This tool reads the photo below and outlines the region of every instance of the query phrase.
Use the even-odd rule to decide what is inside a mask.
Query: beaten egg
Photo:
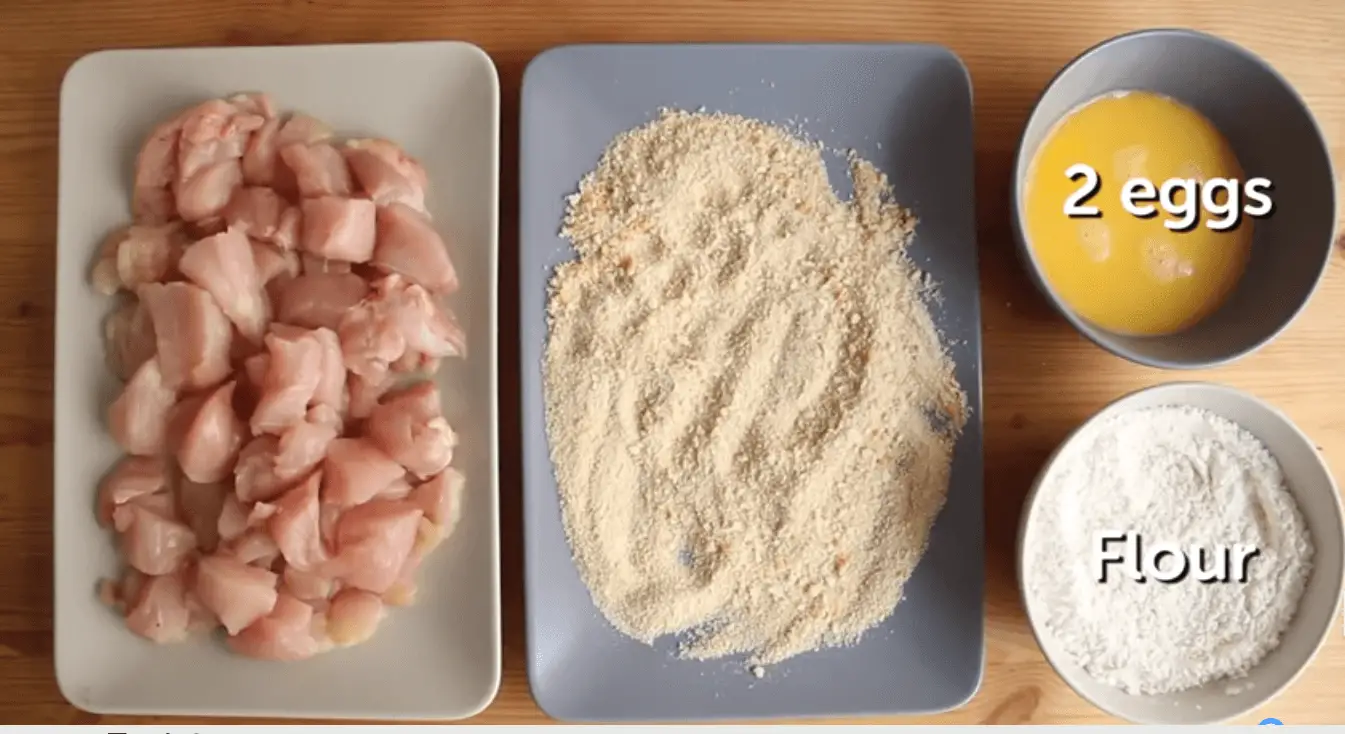
[[[1192,226],[1177,232],[1163,222],[1178,219],[1153,201],[1155,216],[1139,217],[1122,207],[1122,190],[1128,179],[1145,178],[1157,190],[1169,179],[1190,179],[1198,185],[1217,178],[1243,182],[1243,172],[1232,149],[1210,120],[1185,105],[1159,94],[1133,91],[1099,97],[1071,111],[1049,131],[1035,153],[1024,183],[1022,216],[1025,236],[1041,273],[1058,299],[1078,316],[1105,330],[1128,335],[1163,335],[1185,330],[1213,313],[1231,293],[1246,265],[1252,237],[1251,218],[1241,218],[1235,227],[1222,231],[1206,225],[1217,216],[1201,206]],[[1098,216],[1067,217],[1066,201],[1097,208]],[[1074,169],[1083,163],[1096,173],[1096,181]],[[1176,190],[1171,200],[1182,205],[1185,191]]]

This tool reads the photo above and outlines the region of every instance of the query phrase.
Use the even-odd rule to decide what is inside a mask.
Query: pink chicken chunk
[[[168,386],[160,369],[159,358],[154,357],[142,364],[110,407],[108,413],[109,429],[114,439],[128,453],[140,455],[155,455],[165,451],[167,439],[166,432],[170,414],[177,399],[176,391]]]
[[[288,145],[280,149],[280,158],[288,169],[295,175],[299,196],[306,198],[334,196],[339,197],[350,196],[353,188],[349,169],[344,158],[338,150],[329,143],[319,142],[309,144],[297,143]]]
[[[443,416],[438,388],[432,382],[423,381],[410,388],[384,397],[369,417],[367,430],[371,442],[412,473],[423,478],[431,477],[443,471],[451,461],[458,438]]]
[[[208,292],[219,307],[248,342],[260,344],[269,320],[269,305],[263,292],[250,241],[240,230],[231,229],[222,233],[205,238],[187,248],[178,266],[190,280]]]
[[[170,388],[201,389],[216,385],[225,380],[231,369],[230,358],[233,329],[228,319],[205,290],[187,283],[174,282],[166,284],[150,284],[141,286],[138,292],[142,301],[149,310],[156,338],[157,354],[165,385]]]
[[[231,381],[216,389],[202,404],[182,437],[176,454],[184,475],[193,482],[210,483],[221,481],[231,474],[238,453],[245,435],[245,427],[234,411],[233,402],[236,382]]]
[[[139,503],[133,502],[116,507],[113,513],[114,526],[122,533],[122,549],[129,565],[147,575],[155,576],[171,573],[179,568],[189,555],[197,549],[197,541],[190,528],[174,519],[165,516]],[[168,506],[171,510],[171,496]]]
[[[377,232],[376,208],[373,202],[366,199],[352,199],[336,196],[324,196],[305,199],[302,204],[301,248],[307,252],[325,258],[356,263],[367,262],[373,257]]]
[[[338,329],[343,315],[360,304],[370,289],[364,279],[352,273],[306,273],[291,280],[278,288],[279,297],[276,306],[276,321],[308,328],[324,327],[334,330]]]
[[[394,202],[379,209],[376,218],[377,242],[371,261],[381,269],[398,274],[422,286],[433,293],[452,293],[458,289],[459,283],[456,271],[449,257],[446,244],[426,215],[405,204]]]
[[[416,541],[417,530],[422,514],[421,510],[406,502],[374,500],[344,511],[337,525],[337,555],[330,564],[335,575],[348,586],[378,594],[384,593],[396,583],[403,565],[410,556]]]
[[[422,166],[394,143],[379,139],[357,139],[346,141],[343,152],[356,180],[367,195],[380,206],[398,203],[419,211],[425,211],[425,194],[428,183],[428,178]]]
[[[329,644],[321,630],[325,626],[322,618],[315,616],[313,608],[288,593],[280,593],[271,612],[228,640],[229,648],[242,655],[263,660],[282,661],[295,661],[307,659],[323,651]]]
[[[405,475],[405,469],[367,439],[359,438],[340,438],[329,443],[324,470],[323,501],[341,507],[351,507],[368,501],[384,491],[391,484]]]
[[[168,468],[162,457],[138,456],[125,456],[102,481],[99,488],[98,515],[100,522],[105,525],[111,524],[114,509],[141,496],[154,494],[166,489],[168,480]]]
[[[260,401],[250,421],[254,433],[280,433],[290,426],[303,420],[308,406],[323,378],[323,369],[326,350],[322,342],[309,331],[292,327],[281,330],[278,325],[265,338],[270,357]]]
[[[272,611],[277,602],[277,574],[246,564],[226,555],[213,555],[201,558],[197,565],[195,591],[202,604],[217,617],[230,635],[235,635]]]

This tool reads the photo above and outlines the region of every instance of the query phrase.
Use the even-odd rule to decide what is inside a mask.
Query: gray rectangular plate
[[[530,683],[537,703],[554,718],[578,721],[689,720],[827,716],[934,712],[959,707],[979,688],[983,664],[983,570],[984,542],[978,276],[973,205],[973,142],[970,80],[960,60],[946,49],[927,45],[877,44],[873,45],[595,45],[554,48],[533,59],[524,76],[521,113],[521,313],[527,620]],[[700,662],[675,659],[672,638],[651,648],[616,632],[596,609],[572,562],[563,528],[545,431],[541,368],[546,336],[545,305],[552,269],[574,255],[559,233],[566,198],[616,135],[652,119],[661,107],[725,111],[801,128],[830,147],[855,150],[890,175],[897,199],[920,217],[911,256],[940,283],[943,303],[934,310],[973,412],[956,449],[948,502],[934,526],[930,545],[893,616],[852,647],[807,654],[770,668],[760,681],[745,671],[741,659]],[[850,189],[842,159],[829,160],[832,182],[847,197]]]

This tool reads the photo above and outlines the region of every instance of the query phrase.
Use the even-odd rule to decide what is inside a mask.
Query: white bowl
[[[1019,526],[1017,570],[1030,626],[1049,663],[1079,695],[1111,715],[1140,724],[1204,724],[1224,721],[1244,714],[1266,703],[1292,683],[1311,661],[1335,624],[1345,570],[1345,525],[1336,484],[1310,440],[1282,412],[1255,397],[1230,387],[1210,383],[1182,382],[1155,386],[1126,395],[1104,408],[1067,437],[1046,462],[1027,496]],[[1184,405],[1207,410],[1242,426],[1261,441],[1280,464],[1287,484],[1307,524],[1314,546],[1313,566],[1297,611],[1279,645],[1242,679],[1234,682],[1216,681],[1199,688],[1165,695],[1136,696],[1096,680],[1069,659],[1040,625],[1040,612],[1025,592],[1025,542],[1032,532],[1038,490],[1062,450],[1073,441],[1084,427],[1119,413],[1164,405]]]
[[[67,71],[61,93],[56,315],[54,519],[55,670],[58,686],[71,704],[94,713],[252,716],[361,719],[450,719],[470,716],[486,707],[496,694],[502,668],[498,545],[497,274],[499,87],[495,67],[483,50],[461,41],[311,46],[116,50],[86,55]],[[427,204],[449,242],[462,285],[449,301],[469,336],[468,359],[448,360],[438,377],[446,415],[461,437],[454,461],[467,476],[460,525],[425,563],[416,605],[393,610],[370,642],[298,663],[265,663],[230,654],[216,640],[160,647],[137,637],[96,598],[97,581],[115,575],[120,564],[112,536],[97,525],[93,510],[96,485],[120,454],[101,420],[117,386],[104,365],[101,322],[113,303],[88,286],[89,267],[102,236],[129,217],[130,169],[141,140],[155,123],[187,104],[240,91],[268,91],[286,110],[302,110],[331,124],[341,135],[388,137],[419,158],[430,176]]]

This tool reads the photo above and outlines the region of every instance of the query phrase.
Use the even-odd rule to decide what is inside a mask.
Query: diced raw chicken
[[[341,507],[348,507],[365,503],[386,489],[391,484],[405,475],[405,469],[371,442],[361,438],[338,438],[330,443],[324,468],[323,501]]]
[[[273,610],[277,603],[277,575],[267,570],[246,564],[230,556],[217,554],[201,558],[197,565],[195,592],[201,603],[217,617],[230,635],[235,635]]]
[[[107,363],[116,376],[123,381],[127,380],[147,361],[154,356],[157,347],[152,320],[147,309],[137,300],[128,299],[104,321],[104,334]]]
[[[368,196],[380,206],[398,202],[421,212],[425,209],[425,193],[428,183],[428,178],[422,166],[394,143],[379,139],[354,139],[346,142],[343,152],[356,180]]]
[[[177,215],[173,194],[169,187],[174,183],[177,177],[177,159],[183,116],[177,115],[157,125],[147,138],[137,156],[133,186],[132,203],[133,215],[136,221],[151,224],[167,223]]]
[[[305,420],[291,426],[280,436],[274,470],[277,477],[284,479],[295,479],[308,474],[325,458],[330,443],[340,435],[342,427],[340,416],[330,406],[318,405],[309,410]]]
[[[275,319],[280,322],[312,329],[323,327],[333,330],[339,328],[343,315],[358,305],[365,297],[369,290],[366,281],[354,273],[305,273],[289,281],[279,288]]]
[[[217,525],[217,535],[221,541],[232,541],[242,536],[249,528],[248,517],[249,511],[235,493],[227,492],[224,495]]]
[[[251,137],[246,146],[242,159],[242,169],[245,183],[250,186],[270,186],[274,184],[277,160],[277,137],[283,123],[281,119],[273,117],[265,122]]]
[[[300,571],[314,571],[328,560],[328,554],[320,535],[319,516],[319,488],[321,484],[321,472],[315,472],[308,479],[289,491],[276,502],[276,512],[269,520],[268,528],[287,564]]]
[[[123,449],[132,454],[150,456],[162,453],[166,447],[166,429],[171,411],[176,401],[176,392],[166,385],[157,357],[148,360],[136,371],[119,396],[109,408],[108,417],[109,428],[112,436]]]
[[[423,517],[418,521],[416,539],[411,552],[399,572],[397,581],[382,595],[386,603],[402,606],[413,604],[417,591],[416,575],[423,561],[442,541],[446,536],[446,532],[439,526]]]
[[[330,503],[323,499],[320,504],[319,513],[319,524],[321,536],[329,549],[336,547],[336,532],[340,517],[344,511],[343,507]]]
[[[409,351],[417,353],[417,360],[432,360],[439,357],[460,356],[466,353],[465,336],[460,326],[422,286],[409,282],[393,273],[375,282],[372,293],[357,307],[346,313],[338,330],[348,369],[371,382],[381,382],[392,364],[396,363]]]
[[[346,378],[347,373],[344,362],[344,357],[339,338],[333,330],[321,327],[313,330],[313,336],[322,345],[323,353],[321,375],[312,399],[314,404],[328,407],[337,412],[344,411],[347,403]]]
[[[126,625],[134,633],[159,644],[169,644],[185,641],[190,632],[191,612],[186,599],[186,593],[180,572],[152,577],[141,584],[135,599],[129,603],[129,611],[126,618]]]
[[[236,191],[223,212],[224,218],[229,228],[239,230],[251,238],[276,245],[283,248],[284,244],[276,241],[286,213],[293,206],[272,189],[265,187],[251,186],[240,188]]]
[[[265,125],[266,119],[261,115],[249,113],[222,99],[211,99],[184,113],[178,150],[176,180],[177,190],[180,200],[183,187],[214,164],[230,161],[239,164],[251,133]],[[241,184],[241,166],[239,166],[239,181]],[[193,219],[183,214],[184,219]]]
[[[441,528],[445,536],[453,531],[461,515],[462,497],[466,479],[464,475],[455,468],[448,467],[440,473],[411,490],[408,500],[423,511],[426,518]]]
[[[327,616],[327,635],[337,646],[350,646],[364,642],[372,637],[384,615],[383,602],[377,595],[357,589],[345,589],[333,596]]]
[[[143,573],[153,576],[168,574],[178,569],[189,554],[196,550],[197,542],[193,532],[185,525],[151,510],[135,502],[118,506],[113,512],[114,524],[122,533],[121,547],[129,565]]]
[[[411,495],[413,488],[409,481],[404,476],[395,480],[375,495],[373,499],[399,500],[406,499]],[[414,504],[421,506],[419,502]]]
[[[235,468],[235,490],[239,499],[244,502],[270,501],[294,484],[292,480],[279,477],[276,473],[276,459],[279,452],[279,441],[275,435],[263,435],[255,438],[244,446],[239,455]]]
[[[230,350],[233,333],[230,322],[208,292],[192,284],[175,282],[166,284],[146,284],[138,289],[141,300],[149,310],[156,336],[157,355],[166,388],[203,389],[219,384],[231,371]]]
[[[361,420],[367,418],[383,396],[398,384],[396,377],[387,376],[377,381],[370,381],[358,374],[352,372],[349,376],[347,381],[349,395],[348,412],[352,419]]]
[[[295,251],[287,250],[280,250],[276,246],[262,242],[252,241],[251,245],[259,279],[264,285],[283,276],[287,276],[291,279],[299,275],[300,271],[300,259]]]
[[[310,331],[278,325],[265,337],[270,356],[261,399],[251,419],[252,433],[280,433],[290,426],[303,420],[309,403],[323,378],[324,346]]]
[[[371,442],[413,474],[425,478],[439,474],[448,466],[457,443],[457,436],[443,416],[438,388],[432,382],[424,381],[408,389],[386,396],[368,418],[367,433]]]
[[[422,286],[433,293],[452,293],[458,289],[459,283],[456,271],[449,257],[447,246],[426,215],[403,203],[392,203],[378,209],[376,220],[377,242],[372,258],[373,263],[383,269],[400,275]]]
[[[185,478],[178,482],[176,489],[176,501],[178,514],[189,526],[196,537],[198,548],[205,552],[214,552],[220,540],[219,527],[227,495],[232,496],[227,487],[218,483],[197,483]]]
[[[335,147],[327,143],[320,142],[312,144],[295,143],[281,148],[279,154],[284,164],[294,174],[300,196],[305,198],[335,196],[350,197],[353,188],[349,169],[343,156]]]
[[[255,344],[261,343],[270,315],[250,243],[246,235],[239,229],[230,229],[222,233],[201,240],[187,248],[180,261],[179,267],[186,276],[209,293],[219,307],[245,338]]]
[[[296,661],[309,658],[325,650],[328,646],[326,639],[319,640],[315,633],[315,615],[311,607],[287,593],[280,593],[270,614],[250,625],[240,633],[228,639],[229,647],[236,653],[258,659],[276,661]]]
[[[375,500],[349,509],[343,513],[337,527],[337,542],[338,554],[330,566],[341,581],[349,586],[379,594],[386,592],[397,580],[403,565],[410,555],[416,541],[417,527],[422,515],[421,510],[406,502]]]
[[[178,262],[187,237],[180,221],[157,225],[131,225],[117,230],[105,240],[100,252],[100,258],[93,271],[92,280],[96,290],[105,295],[111,295],[120,289],[132,290],[145,283],[164,282],[176,275]]]
[[[300,600],[309,601],[326,600],[332,595],[335,585],[332,579],[314,572],[301,571],[293,567],[286,567],[283,573],[283,583],[286,590]]]
[[[146,510],[160,517],[175,521],[180,521],[172,493],[164,491],[140,495],[130,500],[122,507],[133,506]],[[125,512],[119,512],[114,507],[113,514],[113,527],[118,532],[126,532],[131,526],[135,518],[135,513]]]
[[[168,468],[162,458],[145,456],[126,456],[105,476],[99,486],[98,517],[101,524],[108,525],[112,522],[112,513],[115,508],[141,496],[156,493],[166,488],[168,479]]]
[[[206,222],[222,216],[230,201],[243,184],[243,177],[240,160],[233,158],[210,163],[178,187],[176,203],[179,214],[188,222]]]
[[[280,557],[280,550],[274,539],[267,530],[254,528],[247,531],[242,535],[224,546],[223,551],[241,562],[269,569]]]
[[[261,116],[269,121],[277,116],[277,110],[273,100],[268,94],[260,92],[245,92],[232,95],[225,100],[244,113]]]
[[[343,260],[329,259],[306,252],[302,252],[300,256],[303,274],[322,274],[351,273],[353,263]]]
[[[396,361],[390,365],[390,370],[395,373],[403,374],[418,373],[429,376],[436,374],[441,366],[441,358],[428,355],[408,350]]]
[[[365,199],[351,199],[338,196],[323,196],[316,198],[306,198],[302,203],[302,221],[300,245],[303,250],[325,258],[360,263],[369,261],[374,253],[377,228],[376,207],[372,201]]]
[[[296,113],[289,118],[280,131],[278,141],[282,147],[294,144],[302,144],[306,145],[318,143],[329,140],[334,136],[334,132],[329,126],[317,119],[306,114]]]
[[[204,402],[183,437],[177,452],[178,460],[184,475],[194,482],[205,484],[222,481],[231,474],[245,435],[245,427],[234,411],[233,403],[236,381],[231,381],[216,389]]]

